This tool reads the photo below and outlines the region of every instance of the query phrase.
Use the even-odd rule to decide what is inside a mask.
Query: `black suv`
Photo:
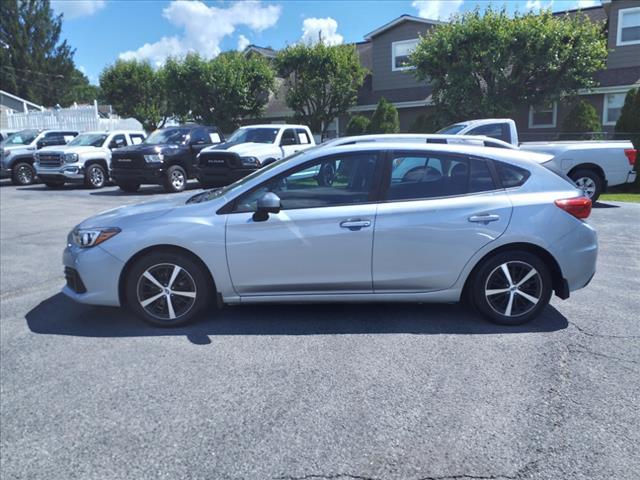
[[[111,177],[122,190],[129,192],[137,191],[141,184],[154,184],[163,185],[166,192],[180,192],[186,188],[187,180],[196,177],[196,157],[202,148],[225,141],[223,135],[217,127],[194,125],[193,124],[165,128],[157,130],[147,137],[143,143],[113,150],[111,161]]]

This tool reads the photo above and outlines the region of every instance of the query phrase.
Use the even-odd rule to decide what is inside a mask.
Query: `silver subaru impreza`
[[[280,302],[454,302],[466,300],[491,321],[515,325],[534,319],[547,305],[553,292],[562,299],[588,284],[595,272],[597,249],[596,231],[586,222],[592,204],[567,178],[547,166],[548,156],[514,150],[468,145],[378,142],[337,146],[321,146],[278,161],[227,187],[114,209],[85,220],[70,232],[63,258],[67,283],[62,292],[80,303],[127,307],[155,326],[177,326],[192,320],[211,305]]]

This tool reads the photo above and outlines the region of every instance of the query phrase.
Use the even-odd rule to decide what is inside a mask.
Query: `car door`
[[[286,157],[300,150],[301,148],[298,142],[298,139],[294,129],[292,128],[286,128],[282,133],[280,141],[280,146],[283,152],[283,157]]]
[[[373,256],[374,292],[424,292],[445,289],[453,285],[467,262],[478,250],[503,234],[510,220],[512,205],[505,191],[498,186],[489,161],[482,159],[436,152],[392,151],[386,160],[385,195],[377,210]]]
[[[376,209],[375,196],[380,163],[377,152],[360,152],[322,157],[269,180],[235,200],[226,221],[226,245],[228,265],[234,288],[240,296],[263,295],[347,293],[372,293],[371,258]],[[270,214],[266,221],[253,221],[257,200],[267,192],[273,192],[281,198],[282,209],[278,214]],[[316,174],[326,164],[336,165],[337,171],[331,182],[320,181]]]

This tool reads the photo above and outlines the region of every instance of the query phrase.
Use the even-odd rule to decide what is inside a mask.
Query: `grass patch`
[[[599,201],[608,201],[627,202],[640,203],[640,193],[605,193],[600,196]]]

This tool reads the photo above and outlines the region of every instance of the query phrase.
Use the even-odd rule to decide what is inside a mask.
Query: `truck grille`
[[[201,168],[209,169],[214,168],[241,168],[241,163],[237,153],[229,152],[206,152],[200,154],[199,164]]]
[[[144,159],[140,156],[136,155],[126,155],[119,156],[113,155],[111,160],[112,168],[117,168],[134,169],[145,168],[145,163]]]
[[[50,153],[44,154],[40,153],[39,158],[40,166],[49,168],[56,167],[60,167],[63,163],[62,155],[55,153]]]

